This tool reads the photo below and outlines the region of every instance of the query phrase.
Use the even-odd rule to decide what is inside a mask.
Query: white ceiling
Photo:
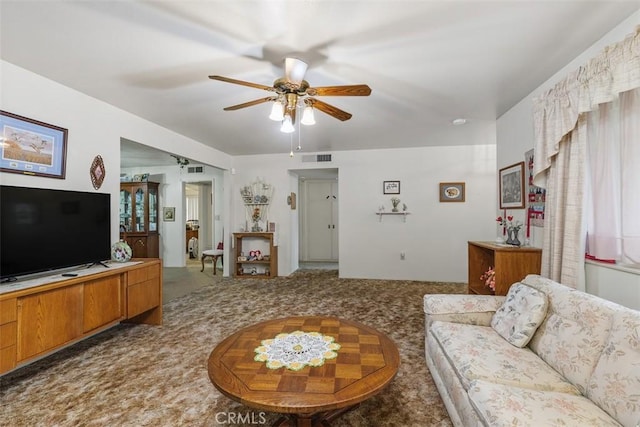
[[[370,97],[321,97],[325,101],[354,115],[344,123],[317,111],[315,126],[302,128],[301,140],[303,152],[487,143],[471,137],[494,120],[640,7],[640,0],[630,1],[419,1],[312,0],[282,1],[22,1],[0,0],[2,59],[104,101],[232,155],[289,153],[291,137],[278,131],[278,124],[268,119],[268,103],[225,113],[224,107],[268,96],[271,92],[207,79],[213,73],[269,86],[281,75],[284,56],[295,52],[311,64],[305,78],[313,86],[367,83],[373,90]],[[469,121],[465,126],[452,126],[451,121],[461,116]]]

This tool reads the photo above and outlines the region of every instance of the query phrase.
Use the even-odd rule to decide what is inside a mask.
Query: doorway
[[[300,218],[299,249],[301,266],[305,268],[324,268],[337,269],[339,260],[339,227],[338,216],[339,208],[338,169],[299,170]]]
[[[213,249],[213,243],[215,239],[213,223],[213,186],[211,181],[203,181],[201,182],[194,182],[184,183],[184,205],[186,224],[185,254],[187,263],[200,263],[200,258],[203,250]],[[191,242],[191,238],[196,238],[197,243]]]

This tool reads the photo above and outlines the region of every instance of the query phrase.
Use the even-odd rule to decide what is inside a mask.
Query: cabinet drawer
[[[6,348],[10,346],[15,346],[17,341],[17,322],[11,322],[0,326],[0,349]]]
[[[0,325],[10,322],[13,322],[17,320],[17,298],[12,298],[10,299],[0,301]]]
[[[146,311],[159,306],[161,299],[159,281],[154,278],[143,282],[127,286],[127,318],[131,318]]]
[[[159,277],[160,273],[160,268],[158,263],[153,265],[135,269],[128,272],[128,276],[127,283],[130,286],[139,283],[145,282],[145,281]]]
[[[0,349],[0,374],[8,371],[12,369],[16,366],[16,345],[15,345]]]

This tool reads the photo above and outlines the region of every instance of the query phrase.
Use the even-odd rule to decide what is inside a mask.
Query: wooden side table
[[[468,241],[468,293],[489,295],[494,293],[480,278],[491,266],[495,271],[495,295],[506,295],[511,285],[521,280],[528,274],[540,274],[542,249],[534,247],[517,247],[489,242]]]

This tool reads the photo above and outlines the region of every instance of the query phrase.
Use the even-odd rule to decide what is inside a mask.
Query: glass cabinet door
[[[157,209],[158,202],[157,201],[157,189],[151,187],[148,189],[149,195],[148,193],[149,201],[148,199],[149,207],[149,231],[157,231],[158,214]]]
[[[132,207],[131,192],[122,188],[120,191],[120,232],[128,232],[132,231]]]
[[[140,232],[146,231],[145,214],[145,191],[141,188],[137,188],[135,192],[135,231]]]

